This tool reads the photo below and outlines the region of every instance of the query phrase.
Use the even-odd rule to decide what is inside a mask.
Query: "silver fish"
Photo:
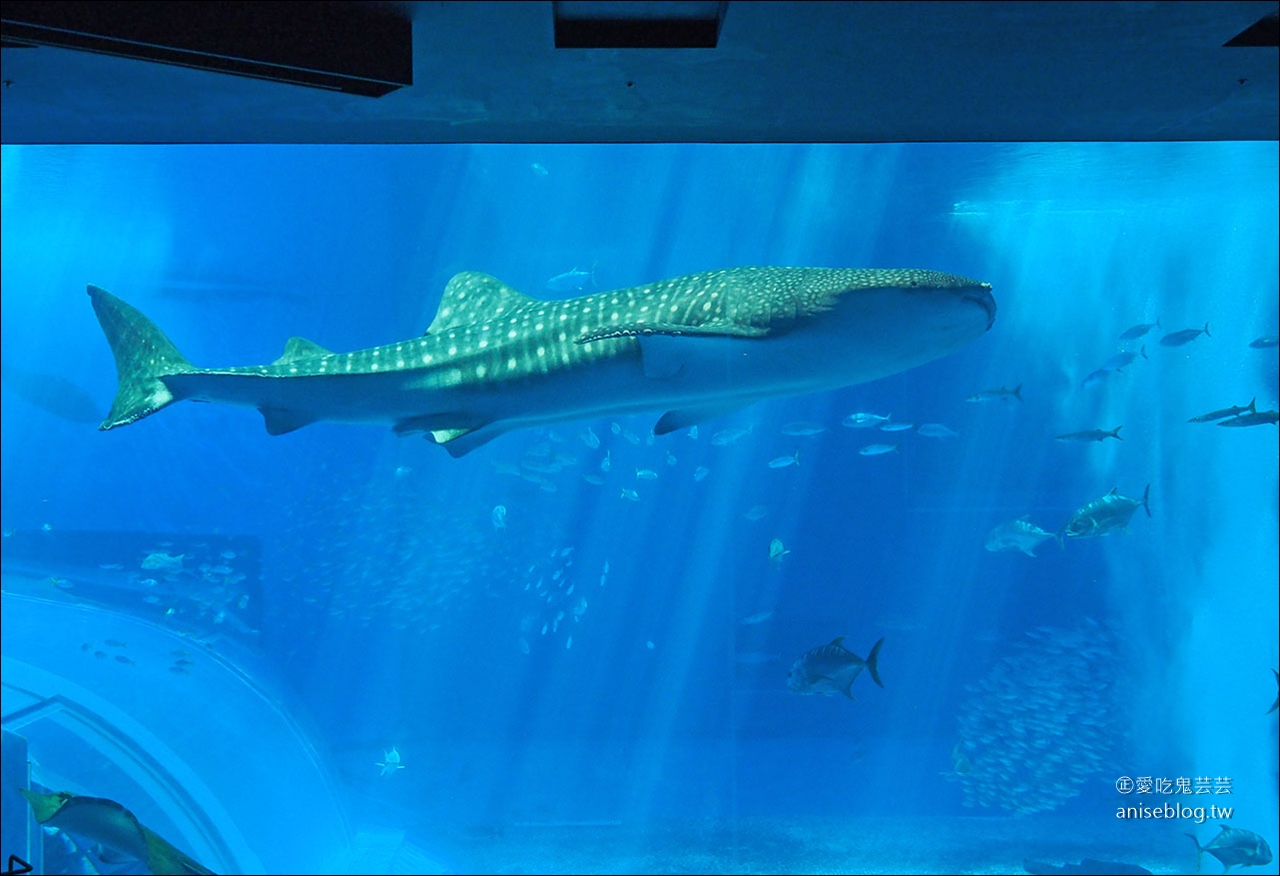
[[[1249,347],[1257,349],[1264,349],[1275,348],[1280,345],[1280,338],[1273,336],[1262,336],[1250,342]]]
[[[1020,393],[1023,384],[1019,383],[1014,389],[1010,390],[1002,386],[996,389],[983,390],[966,398],[966,402],[977,403],[981,403],[999,400],[1006,401],[1011,398],[1015,398],[1019,401],[1023,401]]]
[[[862,412],[856,412],[848,415],[842,421],[843,426],[851,428],[872,428],[890,420],[891,415],[885,415],[883,416],[872,413]]]
[[[899,444],[871,444],[861,447],[858,451],[859,455],[868,456],[875,456],[898,452]]]
[[[1241,406],[1235,405],[1191,418],[1187,422],[1194,423],[1198,423],[1211,422],[1231,417],[1235,417],[1247,413],[1256,413],[1256,397],[1250,401],[1249,406]]]
[[[1151,514],[1149,500],[1150,486],[1148,483],[1141,501],[1120,495],[1116,487],[1110,493],[1081,507],[1063,527],[1062,534],[1068,538],[1080,538],[1105,536],[1117,530],[1127,529],[1127,525],[1138,507],[1144,508],[1149,518]]]
[[[1118,440],[1123,440],[1119,434],[1119,430],[1124,426],[1118,426],[1109,431],[1098,429],[1094,429],[1077,432],[1069,433],[1057,436],[1055,440],[1062,441],[1093,442],[1100,442],[1108,438],[1114,438]]]
[[[1055,538],[1054,534],[1044,530],[1029,521],[1027,516],[995,526],[989,533],[985,543],[986,550],[993,552],[1020,551],[1029,556],[1035,557],[1035,549],[1044,542]]]
[[[1122,340],[1130,340],[1139,338],[1144,336],[1153,329],[1161,327],[1158,317],[1155,322],[1150,324],[1139,324],[1131,327],[1120,334],[1119,338]]]
[[[865,668],[876,685],[884,688],[878,673],[878,654],[884,638],[877,641],[865,660],[843,647],[844,636],[839,636],[830,643],[810,650],[794,663],[788,676],[788,689],[797,694],[818,694],[829,695],[841,693],[853,701],[851,686]]]
[[[939,439],[946,439],[959,437],[959,434],[941,423],[925,423],[917,427],[916,432],[921,436]]]
[[[821,433],[827,431],[826,427],[820,424],[809,421],[797,421],[788,423],[783,426],[781,431],[785,435],[796,437],[804,437],[816,435]]]
[[[1276,425],[1280,416],[1280,412],[1274,410],[1244,414],[1220,421],[1216,425],[1230,427],[1243,427],[1270,424]]]
[[[1186,329],[1164,335],[1160,340],[1160,345],[1172,347],[1182,346],[1196,339],[1202,334],[1212,337],[1209,331],[1209,323],[1206,323],[1203,329]]]
[[[778,457],[772,460],[768,463],[768,467],[775,469],[785,468],[794,465],[799,465],[799,451],[797,450],[793,455]]]

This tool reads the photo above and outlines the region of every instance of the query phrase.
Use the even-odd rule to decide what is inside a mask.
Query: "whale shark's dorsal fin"
[[[287,341],[283,355],[271,364],[280,365],[311,358],[333,355],[331,351],[309,340],[296,336],[291,338]]]
[[[495,319],[512,310],[537,301],[490,275],[481,272],[465,271],[454,275],[445,288],[440,305],[432,322],[424,334],[480,323]]]

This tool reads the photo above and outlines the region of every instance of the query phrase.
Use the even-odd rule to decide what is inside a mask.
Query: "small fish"
[[[95,658],[101,659],[105,659],[108,655],[104,652],[100,650],[94,652]]]
[[[626,500],[634,502],[638,502],[640,498],[636,490],[622,488],[620,492],[620,497]]]
[[[772,610],[765,610],[744,617],[738,622],[742,625],[756,625],[770,620],[776,613]]]
[[[1276,425],[1280,416],[1280,412],[1274,410],[1245,414],[1217,422],[1217,426],[1236,427],[1243,427],[1270,424]]]
[[[1202,334],[1212,337],[1209,331],[1209,323],[1206,323],[1203,329],[1186,329],[1166,334],[1160,339],[1160,344],[1164,346],[1173,347],[1182,346],[1189,343],[1197,338]]]
[[[1021,394],[1020,395],[1023,384],[1019,383],[1014,389],[1010,390],[1002,386],[997,389],[984,390],[967,397],[966,401],[973,403],[981,403],[999,400],[1002,401],[1007,401],[1011,398],[1016,398],[1019,402],[1023,401]]]
[[[191,656],[190,652],[184,650],[178,649],[171,651],[171,656],[178,658],[185,658]]]
[[[688,430],[688,437],[693,440],[697,440],[698,436],[698,427],[695,425]]]
[[[677,459],[674,454],[669,451],[666,452],[665,460],[668,466],[675,466],[677,463]]]
[[[104,563],[99,565],[99,569],[115,571],[124,569],[124,565],[117,563]]]
[[[925,423],[917,427],[916,432],[921,436],[939,439],[946,439],[959,437],[959,434],[941,423]]]
[[[167,668],[172,673],[186,676],[190,674],[189,670],[182,666],[174,665]]]
[[[572,645],[573,638],[571,634],[566,639],[565,646],[566,650],[570,649]]]
[[[180,658],[175,661],[175,665],[190,667],[195,665],[193,661],[185,658]]]
[[[1114,438],[1118,440],[1123,440],[1118,431],[1124,426],[1118,426],[1109,431],[1098,429],[1094,429],[1058,435],[1055,440],[1062,441],[1089,442],[1100,442],[1108,438]]]
[[[506,528],[505,518],[506,520],[507,510],[504,505],[496,505],[491,512],[491,518],[492,524],[495,530],[502,530]]]
[[[401,756],[394,745],[392,749],[384,754],[384,761],[379,763],[374,764],[381,768],[380,776],[386,776],[406,767],[401,761]]]
[[[595,278],[595,267],[594,263],[590,271],[584,271],[577,268],[549,278],[546,282],[546,288],[550,291],[561,293],[578,292],[584,291],[588,287],[597,288]]]
[[[1081,384],[1082,387],[1089,387],[1100,383],[1111,377],[1115,372],[1109,369],[1101,368],[1092,372],[1084,378]]]
[[[141,568],[146,570],[167,571],[179,572],[183,570],[183,564],[184,554],[173,555],[163,552],[152,552],[145,557],[141,564]]]
[[[605,484],[605,480],[602,476],[591,473],[583,473],[582,478],[587,482],[597,486]]]
[[[611,452],[606,450],[606,455],[601,461],[599,467],[602,472],[609,472],[611,469]]]
[[[780,539],[775,538],[771,540],[769,548],[769,560],[776,565],[780,564],[783,558],[791,552],[788,548],[787,550]]]
[[[783,426],[781,431],[785,435],[796,437],[806,437],[816,435],[821,433],[827,431],[826,427],[814,422],[808,421],[797,421],[788,423]]]
[[[1150,324],[1138,324],[1127,329],[1118,336],[1122,340],[1131,340],[1143,337],[1153,329],[1161,327],[1158,317],[1155,322]]]
[[[397,479],[401,479],[413,472],[411,467],[401,465],[403,466],[397,466],[394,471],[394,475]]]
[[[234,550],[225,550],[220,553],[221,558],[228,561],[236,559],[237,555]]]
[[[858,451],[859,455],[868,456],[875,456],[898,452],[899,444],[872,444],[861,447]]]
[[[849,428],[873,428],[890,420],[891,415],[887,415],[883,416],[871,413],[863,412],[856,412],[848,415],[842,421],[842,425]]]
[[[793,465],[799,465],[799,451],[797,450],[793,455],[778,457],[770,461],[767,466],[772,469],[778,469],[792,466]]]
[[[135,661],[129,657],[124,655],[116,655],[114,659],[118,662],[123,664],[130,665],[134,665]]]
[[[761,520],[768,514],[768,507],[761,505],[755,505],[748,509],[743,515],[748,520],[754,522]]]
[[[992,552],[1020,551],[1029,556],[1035,557],[1034,551],[1041,543],[1056,538],[1054,534],[1044,530],[1029,521],[1027,515],[1018,519],[1001,524],[990,531],[985,542],[985,549]]]
[[[889,432],[899,432],[913,430],[916,424],[904,422],[895,422],[891,421],[882,424],[878,427],[880,431]]]
[[[1255,339],[1249,343],[1249,347],[1256,349],[1262,349],[1275,348],[1280,345],[1280,338],[1273,336],[1264,336]]]
[[[642,439],[637,435],[629,430],[624,429],[622,436],[623,438],[634,446],[638,446],[642,443]]]
[[[646,648],[649,650],[654,650],[655,646],[654,642],[651,640],[646,640]]]
[[[698,466],[693,473],[693,479],[697,482],[704,480],[709,475],[710,470],[704,466]]]
[[[1224,865],[1224,873],[1234,866],[1255,866],[1264,865],[1272,861],[1272,851],[1263,837],[1251,831],[1231,827],[1225,824],[1220,824],[1221,832],[1211,841],[1203,847],[1194,834],[1186,833],[1195,843],[1197,854],[1197,871],[1199,870],[1203,854],[1208,853],[1219,860]]]
[[[546,167],[540,163],[536,162],[530,165],[531,171],[536,175],[542,177],[546,177],[549,172]]]
[[[1113,356],[1109,359],[1101,366],[1102,370],[1118,372],[1132,363],[1140,356],[1144,359],[1149,359],[1145,351],[1145,346],[1141,346],[1139,353],[1128,351],[1121,352]]]
[[[788,676],[788,689],[797,694],[819,694],[828,695],[841,693],[853,701],[851,686],[865,668],[875,684],[884,688],[878,673],[878,653],[884,640],[880,639],[873,647],[865,660],[844,648],[842,644],[844,636],[839,636],[830,643],[812,649],[800,657],[793,665]]]
[[[104,642],[105,645],[112,647],[123,648],[127,647],[127,643],[123,641],[114,639],[106,639]]]
[[[642,480],[657,480],[659,476],[655,470],[638,468],[635,470],[636,478]]]
[[[83,643],[81,646],[81,650],[85,652],[90,651],[93,647],[91,643]]]
[[[583,443],[590,449],[598,449],[600,445],[600,439],[589,426],[584,433],[579,436]]]
[[[717,432],[712,435],[711,444],[718,446],[726,446],[735,443],[751,432],[751,428],[729,428]]]
[[[56,576],[51,576],[48,580],[56,587],[63,590],[71,590],[75,585],[68,579]]]
[[[1256,397],[1250,401],[1249,406],[1241,406],[1235,405],[1191,418],[1186,422],[1193,423],[1199,423],[1210,422],[1247,413],[1256,413]]]

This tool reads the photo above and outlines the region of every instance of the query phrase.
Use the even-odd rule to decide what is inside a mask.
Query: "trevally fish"
[[[1019,383],[1014,389],[1010,390],[1003,386],[997,389],[984,390],[967,397],[965,401],[976,403],[988,402],[997,400],[1006,401],[1012,398],[1016,398],[1020,402],[1023,400],[1020,393],[1023,384]]]
[[[778,537],[771,540],[769,548],[769,558],[772,563],[779,565],[784,557],[790,553],[790,550],[785,548],[782,541]]]
[[[1151,514],[1149,500],[1150,485],[1148,483],[1141,501],[1120,495],[1116,487],[1110,493],[1081,507],[1063,527],[1062,534],[1068,538],[1079,538],[1104,536],[1119,529],[1126,529],[1129,522],[1138,507],[1144,508],[1149,518]]]
[[[1256,397],[1246,406],[1241,406],[1235,405],[1191,418],[1187,422],[1194,423],[1198,423],[1211,422],[1230,417],[1234,417],[1246,413],[1256,413]]]
[[[939,439],[946,439],[959,437],[959,433],[956,432],[944,425],[939,423],[927,423],[917,426],[916,433],[922,436]]]
[[[868,456],[875,456],[898,452],[899,444],[871,444],[861,447],[858,451],[859,455]]]
[[[785,424],[781,430],[783,434],[796,437],[816,435],[826,431],[826,427],[820,424],[808,421],[796,421]]]
[[[762,623],[773,618],[775,611],[770,609],[751,614],[740,619],[739,623],[743,625],[754,625]]]
[[[1029,556],[1035,557],[1035,549],[1044,542],[1055,538],[1054,534],[1044,530],[1029,521],[1028,515],[1017,519],[1003,523],[995,527],[989,532],[985,544],[985,549],[992,552],[1011,551],[1020,551]]]
[[[883,423],[878,427],[880,431],[893,432],[908,431],[916,427],[914,423],[900,422],[891,422]]]
[[[1186,833],[1195,843],[1197,854],[1197,871],[1199,870],[1203,854],[1208,853],[1219,860],[1224,865],[1224,873],[1234,866],[1258,866],[1270,863],[1272,859],[1272,851],[1263,837],[1251,831],[1220,824],[1221,832],[1203,847],[1194,834]]]
[[[865,660],[843,647],[844,636],[839,636],[830,643],[812,649],[799,658],[793,665],[788,676],[788,689],[797,694],[818,694],[829,695],[841,693],[853,701],[851,686],[865,668],[876,685],[884,688],[878,673],[878,653],[884,638],[877,641]]]
[[[1242,427],[1271,424],[1276,425],[1280,416],[1280,412],[1273,410],[1243,414],[1219,421],[1217,426],[1234,427]]]
[[[1145,346],[1143,346],[1138,353],[1127,351],[1120,352],[1108,359],[1101,367],[1102,370],[1109,371],[1119,371],[1131,364],[1140,356],[1144,359],[1149,359],[1145,351]]]
[[[1144,336],[1153,329],[1161,327],[1159,317],[1154,323],[1146,324],[1138,324],[1127,329],[1118,336],[1122,340],[1133,340]]]
[[[885,415],[883,416],[872,413],[862,412],[856,412],[848,415],[842,421],[843,426],[851,428],[871,428],[876,427],[883,423],[890,421],[892,415]]]
[[[1123,440],[1119,434],[1119,430],[1124,426],[1118,426],[1109,431],[1098,429],[1094,429],[1058,435],[1055,440],[1062,441],[1093,442],[1100,442],[1108,438],[1114,438],[1118,440]]]
[[[1275,348],[1280,345],[1280,338],[1273,336],[1262,336],[1250,342],[1249,347],[1257,349],[1262,349]]]
[[[558,301],[536,301],[483,272],[461,272],[449,281],[434,320],[423,337],[350,353],[335,353],[303,338],[290,339],[281,358],[268,365],[215,369],[195,368],[144,314],[97,286],[88,286],[89,296],[116,360],[120,386],[102,430],[129,425],[177,401],[187,399],[258,408],[270,434],[280,435],[319,421],[386,423],[399,434],[421,432],[459,457],[510,430],[583,419],[665,410],[653,430],[658,436],[715,418],[768,398],[840,388],[900,372],[958,350],[991,328],[996,310],[989,284],[935,271],[782,267],[748,267],[713,271]]]
[[[1194,340],[1202,334],[1212,337],[1209,331],[1209,323],[1206,323],[1203,329],[1196,329],[1190,328],[1166,334],[1160,340],[1160,344],[1164,346],[1175,347],[1184,345]]]
[[[794,454],[787,456],[783,456],[775,458],[768,462],[768,467],[775,469],[783,468],[795,465],[799,465],[799,451],[797,450]]]

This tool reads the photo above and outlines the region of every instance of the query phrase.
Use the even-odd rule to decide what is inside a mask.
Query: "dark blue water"
[[[1278,148],[1275,143],[858,146],[6,147],[3,153],[3,521],[6,558],[54,577],[80,570],[65,593],[237,651],[296,714],[338,792],[351,833],[395,826],[424,848],[512,824],[712,818],[1005,815],[1024,809],[1026,844],[1051,844],[1058,816],[1114,833],[1118,775],[1233,777],[1234,824],[1277,841],[1275,686],[1277,626],[1277,433],[1274,424],[1229,429],[1186,419],[1233,404],[1276,410],[1277,353],[1248,343],[1277,333]],[[653,414],[513,432],[463,458],[379,427],[323,423],[271,438],[254,410],[184,403],[109,434],[94,430],[115,392],[115,367],[84,290],[92,282],[146,312],[196,366],[267,364],[295,334],[340,352],[421,336],[454,272],[483,270],[536,297],[568,297],[547,282],[569,271],[593,272],[581,291],[626,287],[684,273],[755,264],[930,268],[989,281],[999,309],[993,330],[956,354],[868,385],[768,402],[655,440]],[[1050,533],[1111,488],[1138,500],[1150,484],[1150,515],[1138,509],[1126,533],[1040,545],[1035,556],[983,549],[991,528],[1024,515]],[[863,674],[849,699],[788,693],[787,670],[801,654],[838,636],[860,657],[881,637],[881,690]],[[93,580],[96,569],[129,577],[160,547],[227,569],[148,601]],[[954,429],[949,440],[841,426],[857,410]],[[1146,354],[1096,385],[1081,382],[1122,348]],[[1123,441],[1060,442],[1057,434],[1120,425]],[[1163,334],[1210,323],[1210,333],[1178,348],[1159,344]],[[1021,385],[1021,400],[966,403],[978,391]],[[394,744],[407,766],[386,777],[374,766]],[[782,426],[804,419],[827,427],[815,436],[784,435]],[[1161,322],[1138,342],[1117,339],[1127,327]],[[896,442],[895,454],[860,456],[860,446]],[[256,740],[233,716],[219,732]],[[729,445],[710,440],[731,428],[751,430]],[[800,451],[800,465],[774,469],[767,462]],[[957,742],[973,768],[955,775]],[[458,851],[457,869],[489,867]],[[772,539],[790,552],[771,562]]]

